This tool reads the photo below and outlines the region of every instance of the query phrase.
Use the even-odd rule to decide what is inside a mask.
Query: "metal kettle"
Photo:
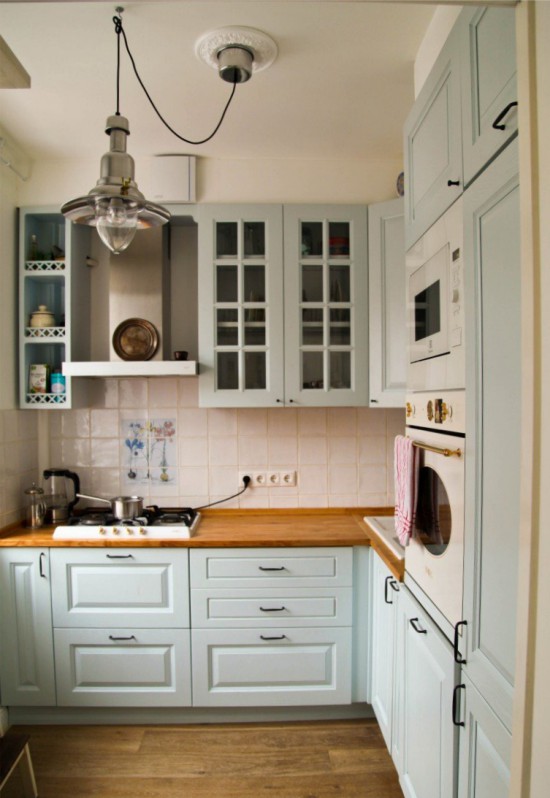
[[[47,469],[43,472],[45,483],[45,496],[47,509],[46,516],[46,522],[50,523],[57,524],[67,521],[71,511],[78,501],[77,495],[80,491],[80,480],[77,474],[66,469],[53,468]],[[67,479],[73,483],[73,498],[69,500],[67,489]]]

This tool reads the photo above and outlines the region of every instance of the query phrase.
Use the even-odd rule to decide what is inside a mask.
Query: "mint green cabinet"
[[[405,407],[407,360],[406,291],[404,204],[403,199],[400,198],[368,206],[369,339],[369,406],[374,407]]]
[[[28,548],[0,548],[0,679],[2,703],[6,706],[55,706],[56,699],[51,603],[49,553],[47,549]]]
[[[354,406],[367,404],[368,360],[367,344],[368,328],[368,299],[367,210],[365,206],[326,205],[290,205],[284,207],[285,309],[285,392],[287,402],[300,406]]]
[[[461,53],[461,82],[464,181],[467,186],[471,181],[513,137],[518,130],[515,31],[515,10],[510,8],[492,8],[480,6],[474,9],[468,8],[464,9],[458,21]]]
[[[89,271],[86,261],[89,251],[90,228],[68,222],[55,207],[29,207],[20,209],[19,226],[19,373],[19,407],[52,410],[67,409],[79,403],[71,377],[65,378],[65,392],[57,392],[51,376],[54,369],[61,370],[63,363],[75,360],[89,360],[90,330],[90,292]],[[47,378],[42,390],[35,391],[30,376],[31,365],[47,367]],[[38,311],[51,313],[47,326],[37,326],[32,315]]]
[[[464,220],[466,307],[466,327],[470,332],[466,340],[466,422],[469,444],[466,466],[465,509],[464,609],[467,631],[466,673],[507,728],[511,729],[515,668],[516,616],[520,512],[521,348],[521,275],[518,153],[516,140],[470,185],[464,196]]]
[[[458,30],[455,25],[446,41],[406,120],[404,133],[406,249],[412,246],[420,237],[462,193],[463,187],[460,79],[460,55]]]

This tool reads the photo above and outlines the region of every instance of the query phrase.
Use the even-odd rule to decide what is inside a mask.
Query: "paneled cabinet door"
[[[312,206],[289,205],[284,208],[285,252],[285,388],[287,404],[314,406],[354,406],[367,404],[368,321],[367,238],[367,212],[365,206],[324,205]]]
[[[404,676],[400,701],[401,727],[401,744],[400,783],[406,798],[453,798],[455,794],[456,775],[457,737],[452,715],[453,692],[456,682],[457,673],[451,645],[406,588],[401,589],[398,611],[398,639],[402,649]]]
[[[50,587],[49,560],[48,551],[32,548],[11,549],[3,548],[0,552],[0,670],[2,704],[9,706],[54,706],[56,701]]]
[[[454,26],[415,102],[405,124],[404,137],[405,169],[405,204],[406,248],[410,248],[433,223],[462,194],[462,156],[460,98],[460,71],[458,29]]]
[[[458,23],[460,34],[464,181],[466,186],[506,144],[518,130],[515,40],[515,10],[511,8],[497,8],[477,7],[464,9]]]
[[[283,346],[283,289],[282,206],[260,205],[216,205],[200,207],[199,214],[199,356],[201,373],[199,383],[201,406],[226,407],[250,406],[255,407],[276,405],[284,401]]]
[[[369,283],[369,404],[373,407],[404,407],[407,365],[406,282],[404,229],[404,200],[400,198],[386,202],[370,205],[368,209]]]
[[[387,746],[388,751],[392,751],[395,649],[396,611],[400,588],[398,583],[379,556],[373,552],[372,559],[372,635],[371,639],[372,661],[372,674],[371,703]]]
[[[514,681],[520,502],[521,354],[521,286],[519,188],[517,141],[513,141],[464,193],[464,220],[466,307],[466,327],[470,332],[466,340],[466,420],[469,442],[466,465],[465,502],[464,610],[467,627],[466,673],[506,726],[511,730]]]
[[[464,725],[461,730],[458,787],[458,798],[508,798],[510,785],[511,734],[502,724],[467,677],[462,674],[461,695],[461,715]]]

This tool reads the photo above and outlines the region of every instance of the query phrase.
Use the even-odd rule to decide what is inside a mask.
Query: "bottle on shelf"
[[[30,261],[37,260],[38,258],[38,249],[37,236],[34,234],[32,234],[29,246],[27,259]]]
[[[50,392],[56,395],[56,401],[62,401],[63,397],[66,392],[66,379],[60,368],[54,368],[51,373],[50,388]]]

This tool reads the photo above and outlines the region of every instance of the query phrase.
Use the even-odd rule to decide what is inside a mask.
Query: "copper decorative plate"
[[[117,327],[114,332],[112,341],[115,351],[120,358],[127,361],[137,360],[147,360],[151,359],[158,349],[159,339],[158,333],[155,327],[149,322],[145,320],[137,318],[130,318],[120,323]]]

